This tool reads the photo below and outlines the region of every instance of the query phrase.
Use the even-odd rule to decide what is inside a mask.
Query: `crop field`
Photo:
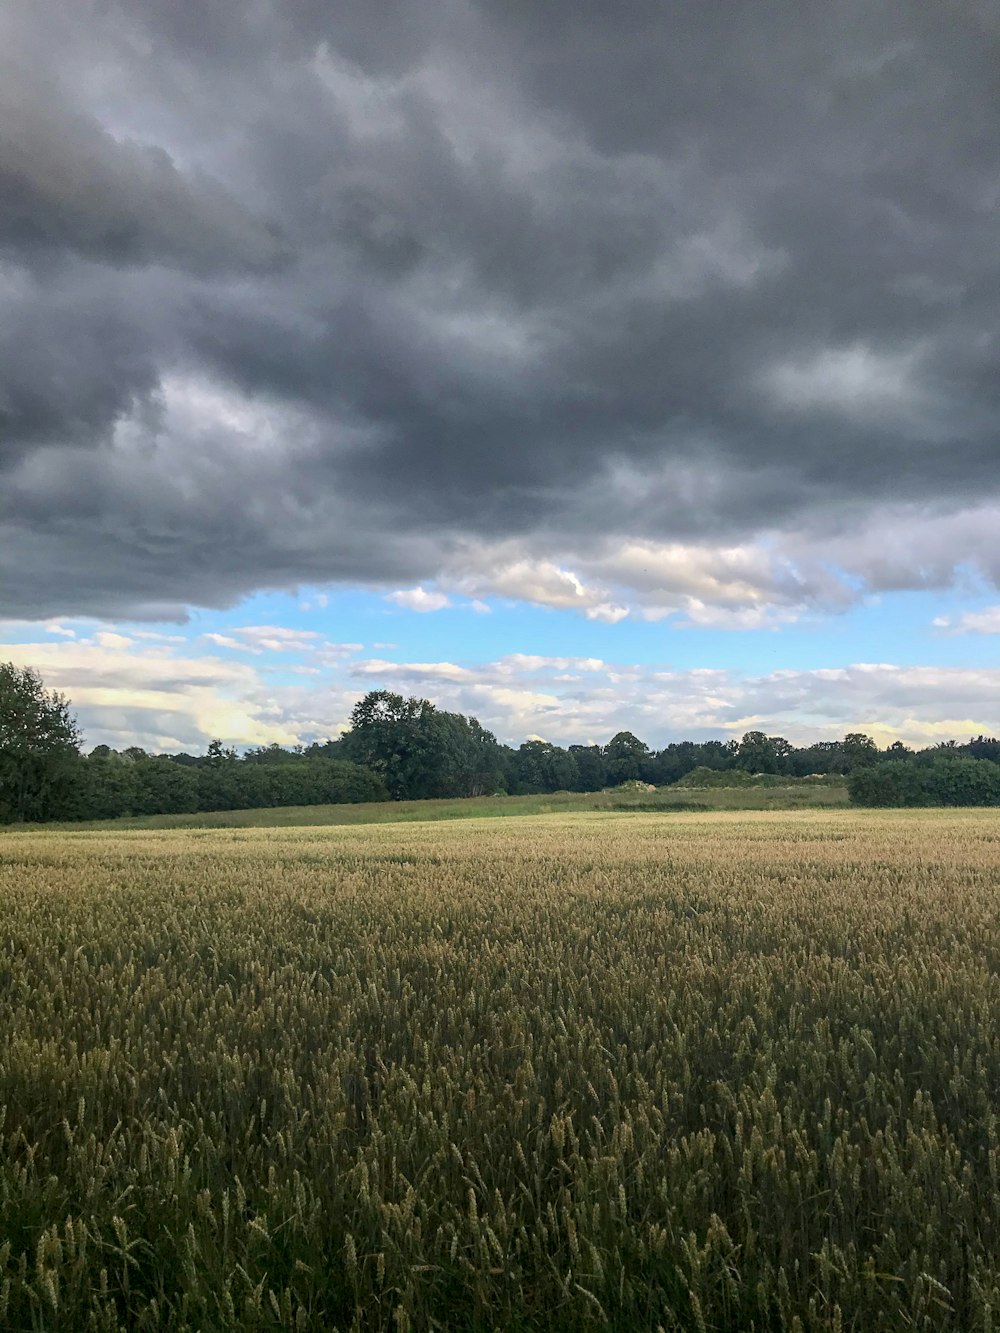
[[[1000,1330],[1000,821],[994,811],[594,813],[348,827],[37,832],[0,835],[0,1326],[4,1333],[170,1333],[527,1330],[817,1331]]]

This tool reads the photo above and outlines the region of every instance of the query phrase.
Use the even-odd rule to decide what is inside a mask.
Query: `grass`
[[[596,813],[333,828],[44,832],[0,836],[0,1327],[7,1333],[217,1333],[227,1330],[636,1330],[821,1333],[987,1333],[1000,1316],[1000,1001],[999,828],[992,812],[715,812]]]
[[[834,779],[820,783],[791,781],[788,785],[739,788],[699,788],[663,787],[654,793],[638,792],[559,793],[527,796],[510,796],[283,807],[183,814],[124,817],[113,820],[45,826],[69,830],[86,829],[252,828],[348,825],[513,817],[607,811],[676,813],[681,811],[815,809],[847,807],[848,801],[846,781]]]

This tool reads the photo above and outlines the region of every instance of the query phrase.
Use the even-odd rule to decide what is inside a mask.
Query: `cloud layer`
[[[803,5],[705,6],[546,4],[461,0],[430,6],[266,0],[252,8],[113,0],[101,5],[9,0],[0,26],[0,615],[182,616],[187,605],[224,606],[255,590],[342,581],[377,587],[419,610],[449,598],[519,597],[613,622],[628,613],[740,628],[841,608],[865,590],[949,586],[963,567],[998,583],[1000,357],[996,60],[1000,21],[991,2]]]
[[[922,667],[876,664],[752,674],[720,669],[671,670],[655,666],[608,662],[598,658],[513,653],[488,662],[408,661],[383,655],[392,646],[329,642],[320,636],[278,632],[273,626],[246,626],[229,636],[214,635],[207,655],[195,644],[157,633],[123,633],[111,625],[76,632],[56,623],[47,627],[48,637],[3,648],[3,656],[39,669],[48,685],[68,695],[86,733],[86,744],[141,745],[149,749],[203,751],[214,735],[236,745],[308,742],[336,735],[347,726],[352,704],[368,690],[384,688],[433,699],[439,706],[476,716],[501,739],[515,745],[534,735],[560,743],[603,743],[626,728],[657,748],[671,740],[737,736],[756,728],[800,743],[842,737],[847,731],[864,730],[884,744],[898,738],[920,745],[996,731],[1000,710],[1000,668]]]

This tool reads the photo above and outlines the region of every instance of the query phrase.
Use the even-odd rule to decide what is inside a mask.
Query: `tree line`
[[[854,772],[849,779],[848,790],[852,803],[870,807],[1000,806],[1000,743],[980,736],[963,747],[949,742],[904,759],[898,759]]]
[[[963,745],[952,742],[915,752],[898,741],[883,750],[863,732],[798,748],[782,737],[749,730],[741,739],[673,742],[655,751],[629,731],[620,731],[604,745],[557,745],[534,738],[515,748],[500,742],[474,718],[440,709],[428,700],[381,690],[371,691],[355,704],[345,735],[306,746],[259,745],[242,753],[214,739],[205,754],[150,754],[136,746],[117,751],[103,744],[84,754],[81,734],[66,697],[47,689],[36,671],[0,663],[0,822],[99,819],[121,816],[368,801],[551,793],[557,791],[594,792],[636,781],[660,787],[686,779],[707,783],[737,781],[749,775],[801,778],[813,775],[849,777],[852,800],[862,804],[1000,804],[1000,740],[979,736]]]

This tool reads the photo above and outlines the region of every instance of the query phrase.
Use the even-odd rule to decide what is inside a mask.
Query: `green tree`
[[[780,774],[788,774],[792,768],[792,762],[795,751],[790,742],[783,737],[777,736],[767,738],[773,754],[776,767],[773,771]]]
[[[614,786],[630,780],[644,779],[652,757],[647,746],[632,733],[628,731],[621,731],[612,738],[604,748],[608,784]]]
[[[501,749],[494,734],[483,727],[475,717],[466,717],[460,714],[449,714],[461,736],[461,762],[458,774],[458,784],[454,794],[462,796],[480,796],[494,792],[503,785],[503,761]]]
[[[518,794],[533,794],[575,789],[580,778],[575,756],[549,742],[535,739],[523,743],[511,756],[512,788]]]
[[[946,753],[936,758],[924,771],[931,804],[947,806],[995,806],[1000,804],[1000,766],[988,760],[979,760]]]
[[[191,813],[199,810],[199,779],[197,770],[175,764],[167,756],[158,756],[136,761],[133,767],[135,786],[133,807],[136,814]]]
[[[20,668],[9,662],[0,664],[0,821],[42,820],[60,816],[62,804],[71,793],[74,768],[79,759],[81,737],[76,721],[70,714],[68,701],[59,693],[46,689],[39,674],[30,667]]]
[[[602,747],[596,746],[571,745],[568,752],[573,756],[577,766],[577,780],[576,789],[586,792],[594,792],[602,790],[607,784],[607,764]]]
[[[495,790],[502,781],[503,766],[501,751],[493,734],[482,727],[477,719],[437,709],[430,701],[382,690],[369,692],[352,710],[351,729],[339,744],[338,753],[369,769],[383,781],[394,799],[479,795]]]
[[[868,767],[879,761],[879,749],[874,740],[866,734],[853,732],[845,735],[842,745],[849,773],[857,768]]]
[[[240,761],[234,749],[224,747],[220,740],[210,742],[204,763],[195,770],[176,764],[171,765],[195,780],[197,792],[197,810],[213,811],[261,807],[269,803],[264,795],[267,783],[266,772],[261,766]],[[176,792],[188,790],[177,786]],[[166,782],[157,776],[156,782]]]
[[[1000,766],[988,760],[970,759],[954,753],[951,747],[936,747],[929,753],[934,757],[928,762],[922,762],[917,758],[888,760],[877,765],[856,768],[850,776],[848,785],[850,798],[854,804],[873,806],[1000,806]]]
[[[303,757],[303,749],[300,745],[287,750],[275,741],[265,746],[250,747],[246,751],[243,758],[244,762],[252,764],[267,765],[290,764],[299,762]]]
[[[671,743],[653,757],[648,769],[650,781],[660,785],[672,784],[696,768],[701,767],[719,771],[731,769],[734,765],[737,753],[737,741],[709,740],[701,743],[686,741]]]
[[[109,819],[134,813],[139,789],[136,772],[138,765],[135,761],[127,759],[106,745],[95,748],[77,767],[74,777],[74,797],[69,817],[84,819]]]
[[[820,741],[810,746],[793,750],[787,767],[793,775],[801,777],[816,774],[842,774],[848,771],[848,760],[841,741]]]
[[[752,773],[777,774],[780,770],[780,759],[785,756],[779,755],[777,743],[782,738],[770,738],[760,731],[751,731],[744,734],[739,744],[737,755],[737,767]],[[781,741],[781,746],[787,746],[787,742]]]
[[[913,760],[893,759],[876,766],[858,768],[849,776],[848,789],[851,802],[856,805],[881,808],[926,805],[935,803],[930,798],[925,772]]]
[[[351,714],[351,728],[342,741],[345,757],[368,768],[381,778],[393,799],[405,799],[421,787],[421,772],[427,761],[426,755],[429,720],[436,711],[434,705],[425,699],[407,698],[391,691],[371,691],[355,704]]]
[[[1000,763],[1000,739],[979,735],[970,740],[963,748],[964,752],[972,758],[979,759],[986,759],[996,763]]]
[[[281,763],[257,767],[269,780],[267,804],[274,806],[287,805],[309,805],[331,803],[355,803],[365,801],[381,801],[387,799],[388,793],[381,781],[370,770],[348,761],[321,758],[305,760],[297,764]]]
[[[225,747],[221,739],[215,738],[209,742],[206,757],[206,763],[215,766],[219,766],[237,761],[238,755],[235,747]]]

